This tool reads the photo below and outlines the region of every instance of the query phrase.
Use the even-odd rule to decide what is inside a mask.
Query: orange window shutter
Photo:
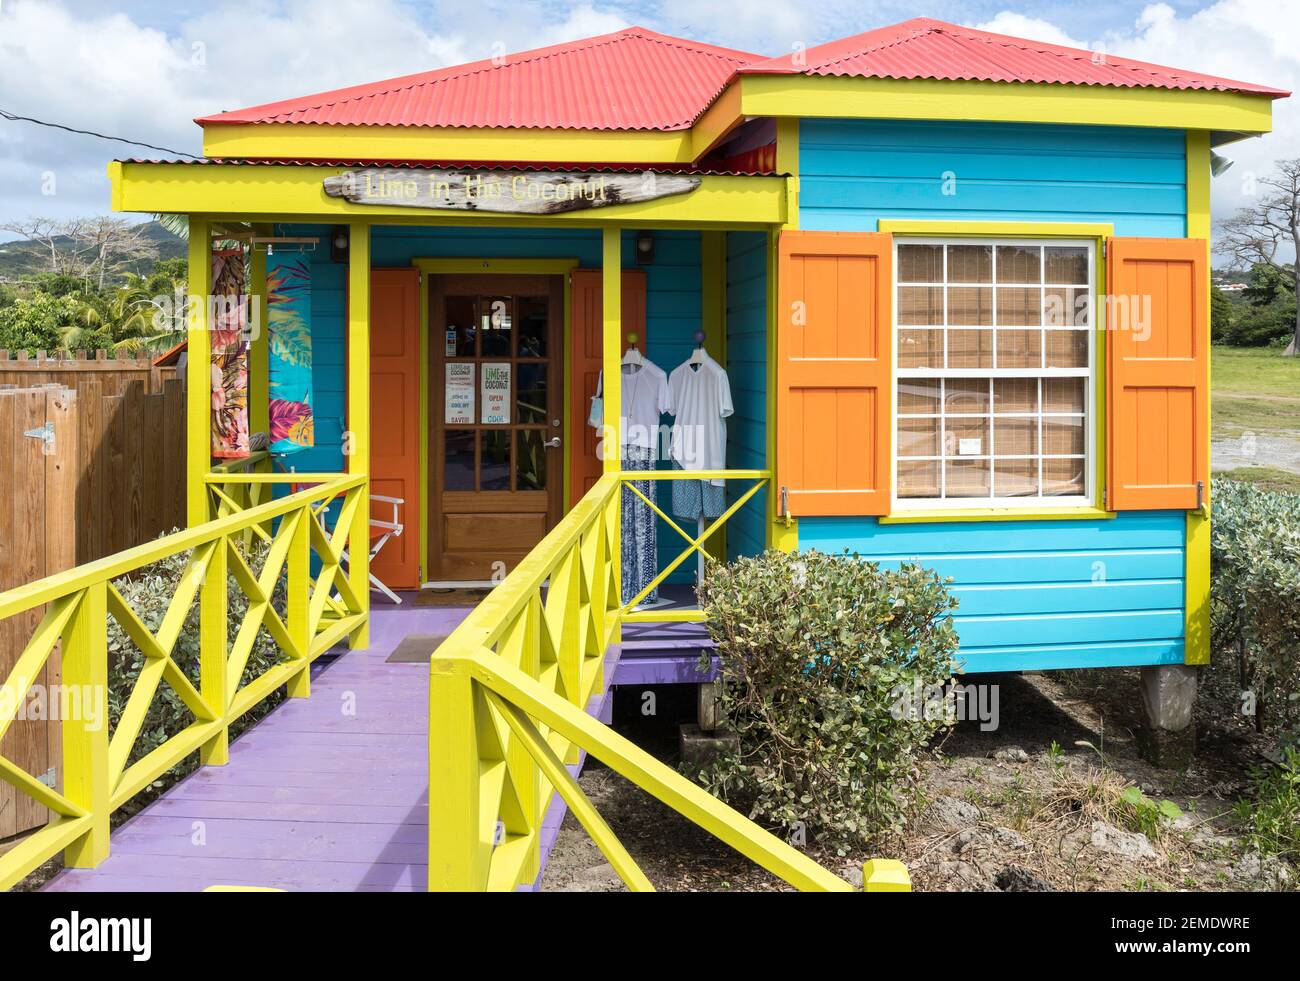
[[[890,234],[785,231],[779,238],[777,341],[777,480],[786,513],[794,516],[887,514],[890,506],[892,471],[892,242]]]
[[[1204,239],[1161,239],[1113,238],[1108,240],[1107,381],[1107,506],[1112,510],[1195,509],[1207,498],[1209,484],[1209,394],[1208,247]]]

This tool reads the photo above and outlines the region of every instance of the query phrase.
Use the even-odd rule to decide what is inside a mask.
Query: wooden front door
[[[371,493],[405,502],[397,507],[398,520],[404,527],[402,535],[389,539],[372,562],[371,572],[391,589],[418,589],[421,584],[419,573],[419,546],[422,503],[419,499],[419,272],[413,269],[373,269],[371,291]],[[372,518],[391,522],[394,510],[390,503],[374,501],[371,507]]]
[[[429,361],[430,422],[429,579],[433,581],[497,581],[523,558],[559,519],[563,509],[563,282],[560,276],[485,275],[432,277],[429,286]]]

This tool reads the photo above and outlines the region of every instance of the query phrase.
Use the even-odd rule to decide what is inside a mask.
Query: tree
[[[0,223],[0,230],[11,232],[28,241],[40,244],[50,257],[49,274],[74,277],[90,284],[93,276],[100,291],[104,288],[107,276],[120,270],[124,264],[157,256],[157,245],[148,239],[143,225],[122,217],[102,216],[59,221],[54,219],[32,218]]]
[[[1254,205],[1239,210],[1234,216],[1219,223],[1220,238],[1215,247],[1216,252],[1230,256],[1239,264],[1248,266],[1265,265],[1286,276],[1293,296],[1300,285],[1300,253],[1296,250],[1300,239],[1300,159],[1278,160],[1273,172],[1258,181],[1259,197]],[[1292,356],[1300,351],[1300,306],[1291,323],[1291,341],[1285,353]]]

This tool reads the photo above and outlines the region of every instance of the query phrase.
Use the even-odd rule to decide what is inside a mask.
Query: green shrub
[[[1212,647],[1222,667],[1235,661],[1241,690],[1254,693],[1256,711],[1274,727],[1293,728],[1300,719],[1300,495],[1264,490],[1247,483],[1217,479],[1213,486],[1211,540],[1212,568],[1211,607]]]
[[[186,567],[187,552],[161,560],[113,583],[151,632],[157,632]],[[109,690],[108,694],[110,731],[115,731],[145,660],[142,653],[114,618],[108,617]],[[134,763],[197,720],[165,680],[159,684],[127,764]],[[196,598],[172,651],[172,659],[195,687],[199,687],[200,643],[199,605]],[[240,684],[252,680],[285,658],[263,627],[255,642]],[[231,576],[228,585],[228,640],[232,645],[248,606],[248,600]],[[279,690],[230,727],[233,736],[261,717],[282,700],[283,692]],[[268,548],[259,541],[255,543],[247,557],[255,573],[262,568]],[[173,769],[160,784],[195,767],[193,756]],[[273,606],[284,615],[283,576],[272,598]]]
[[[920,748],[947,721],[943,712],[914,712],[918,699],[927,698],[952,677],[957,641],[948,614],[956,606],[939,576],[913,565],[889,572],[853,556],[769,551],[716,569],[705,583],[700,596],[720,662],[720,714],[725,725],[740,735],[740,753],[717,759],[696,776],[712,793],[749,808],[750,816],[772,826],[804,829],[841,853],[901,828],[915,800]]]
[[[1245,826],[1248,846],[1264,854],[1277,856],[1293,862],[1300,862],[1300,753],[1295,748],[1286,747],[1282,765],[1256,769],[1252,772],[1253,784],[1253,800],[1239,802],[1236,814]]]

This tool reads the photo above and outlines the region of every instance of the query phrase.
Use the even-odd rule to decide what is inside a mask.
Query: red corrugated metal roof
[[[199,124],[266,123],[305,123],[345,125],[550,128],[608,130],[680,130],[688,127],[721,91],[740,65],[762,60],[764,56],[685,40],[634,27],[615,33],[453,67],[200,118]]]
[[[1156,65],[1116,56],[980,31],[926,18],[919,18],[814,47],[803,52],[744,65],[738,69],[740,74],[796,74],[911,79],[973,80],[1228,91],[1282,97],[1291,94],[1283,90]]]

